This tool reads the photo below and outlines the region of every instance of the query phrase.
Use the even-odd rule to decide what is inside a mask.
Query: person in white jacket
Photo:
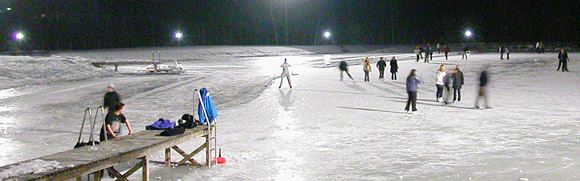
[[[436,97],[436,101],[441,102],[443,102],[443,97],[444,79],[446,75],[445,68],[444,70],[444,65],[442,64],[439,69],[436,75],[436,77],[435,81],[437,90]]]
[[[290,72],[289,67],[291,67],[291,65],[287,63],[287,60],[285,59],[283,64],[279,67],[282,67],[281,80],[281,82],[279,88],[281,88],[281,85],[282,87],[284,77],[286,77],[288,81],[289,87],[292,88],[292,85],[290,77]]]

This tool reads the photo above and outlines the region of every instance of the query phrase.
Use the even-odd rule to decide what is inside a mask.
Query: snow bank
[[[40,57],[20,56],[0,56],[0,82],[2,82],[0,89],[45,83],[52,83],[62,81],[72,81],[114,75],[111,71],[94,67],[90,64],[88,59],[79,57],[61,56]]]
[[[31,161],[12,166],[8,169],[4,170],[0,173],[0,179],[4,180],[5,179],[16,176],[26,174],[35,174],[44,172],[49,170],[62,168],[64,167],[58,163],[60,162],[54,161],[45,161],[40,159],[36,159],[36,160]]]

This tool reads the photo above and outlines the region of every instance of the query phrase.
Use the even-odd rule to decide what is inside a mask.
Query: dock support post
[[[171,150],[170,148],[166,148],[165,151],[165,165],[169,167],[170,165],[171,167]]]
[[[143,175],[142,180],[145,181],[149,181],[149,161],[148,156],[144,156],[143,158],[142,156],[142,167]]]
[[[209,124],[209,119],[208,122],[208,126],[209,128],[206,137],[206,161],[208,168],[211,168],[211,136],[211,124]]]

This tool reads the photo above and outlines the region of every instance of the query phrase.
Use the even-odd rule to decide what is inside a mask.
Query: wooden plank
[[[176,146],[171,147],[177,152],[184,158],[178,162],[178,165],[184,164],[185,162],[186,161],[190,161],[192,164],[200,166],[202,165],[194,159],[192,157],[200,151],[193,151],[192,154],[188,154],[184,151],[178,147]],[[195,149],[198,150],[200,148],[204,149],[202,148],[206,145],[205,144]],[[192,156],[190,158],[189,155],[191,155]]]
[[[184,142],[191,139],[207,135],[207,126],[199,126],[193,129],[187,129],[184,134],[168,137],[158,136],[161,130],[148,130],[139,132],[129,136],[125,136],[118,139],[110,140],[94,147],[87,146],[37,158],[46,161],[57,161],[61,165],[65,166],[70,165],[74,167],[67,167],[49,170],[42,173],[20,175],[13,178],[19,180],[28,180],[32,179],[39,180],[61,180],[72,179],[83,175],[101,170],[122,163],[141,158],[148,155],[156,152]],[[12,164],[0,167],[0,171],[5,170],[20,163]],[[29,162],[33,160],[28,160],[19,163]]]

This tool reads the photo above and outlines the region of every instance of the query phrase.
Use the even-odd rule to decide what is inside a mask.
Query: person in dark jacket
[[[346,61],[341,61],[339,65],[339,68],[341,72],[340,76],[340,80],[343,80],[343,72],[347,72],[345,73],[352,79],[350,80],[354,80],[350,73],[349,74],[348,63],[347,65]]]
[[[390,61],[390,68],[391,76],[392,80],[397,80],[397,76],[396,73],[397,73],[399,68],[398,66],[397,59],[393,56],[391,60]]]
[[[569,71],[567,67],[567,63],[569,60],[569,58],[565,49],[561,49],[559,55],[558,53],[559,65],[557,71],[559,71],[562,66],[562,72],[569,72]]]
[[[453,102],[455,102],[457,100],[459,103],[461,100],[461,90],[462,86],[464,83],[464,77],[462,72],[459,67],[459,65],[457,65],[454,73],[452,74],[453,86],[452,86],[454,90]]]
[[[491,108],[489,105],[487,94],[487,86],[489,82],[489,68],[487,65],[482,72],[481,72],[479,80],[479,88],[478,95],[475,102],[475,109],[479,109],[479,100],[483,98],[483,99],[485,102],[485,107],[486,109],[490,109]]]
[[[448,60],[448,54],[450,51],[450,50],[445,44],[443,49],[445,56],[446,60]]]
[[[379,80],[384,80],[384,71],[386,66],[386,62],[383,59],[383,57],[380,57],[380,60],[377,62],[376,67],[378,67],[379,71]]]
[[[417,98],[418,84],[421,83],[420,79],[417,78],[417,71],[414,69],[413,68],[407,78],[406,83],[406,88],[408,95],[408,100],[405,109],[405,110],[408,114],[409,112],[410,105],[412,105],[412,112],[410,113],[414,113],[417,111],[416,106]]]
[[[100,141],[102,142],[111,139],[118,139],[122,131],[120,123],[125,123],[129,132],[128,135],[132,135],[133,133],[131,126],[129,122],[124,115],[124,109],[125,105],[122,103],[116,103],[109,108],[110,112],[106,115],[105,120],[105,126],[101,128],[100,135]],[[105,137],[106,134],[106,139]]]
[[[463,58],[467,59],[468,58],[467,55],[468,51],[469,51],[467,47],[464,47],[463,50],[462,59],[465,59]]]
[[[506,54],[508,61],[510,59],[510,55],[511,51],[509,48],[510,47],[505,46],[507,47],[504,47],[505,53]]]
[[[103,105],[104,109],[108,109],[110,111],[112,106],[120,102],[121,102],[121,97],[115,90],[115,88],[113,84],[110,84],[107,88],[107,92],[104,97],[104,103]]]

